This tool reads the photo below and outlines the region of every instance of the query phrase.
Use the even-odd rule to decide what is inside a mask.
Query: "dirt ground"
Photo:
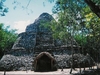
[[[70,69],[63,69],[63,71],[61,71],[61,69],[56,70],[58,71],[48,72],[41,72],[27,71],[7,71],[5,74],[6,75],[71,75],[77,73],[79,72],[79,68],[76,68],[76,70],[74,70],[73,69],[72,74],[68,73],[70,72]],[[3,71],[0,71],[0,75],[4,75],[4,73]],[[89,68],[86,68],[87,71]],[[95,66],[94,68],[96,68]],[[83,71],[83,68],[82,69]]]

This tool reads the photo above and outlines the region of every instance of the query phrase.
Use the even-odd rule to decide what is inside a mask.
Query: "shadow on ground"
[[[82,71],[82,73],[81,74],[79,73],[72,74],[74,75],[100,75],[100,69],[89,69],[91,70]]]

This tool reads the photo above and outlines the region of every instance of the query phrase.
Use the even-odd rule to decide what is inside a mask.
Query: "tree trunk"
[[[95,3],[90,0],[85,0],[85,1],[93,12],[100,18],[100,6],[96,5],[96,3]]]

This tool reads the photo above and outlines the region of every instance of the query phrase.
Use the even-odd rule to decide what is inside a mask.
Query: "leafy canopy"
[[[4,26],[4,24],[0,23],[0,51],[4,51],[6,48],[7,50],[11,49],[11,48],[17,37],[17,34],[14,32],[17,30],[13,29],[9,30],[9,26],[8,25],[5,29]]]
[[[5,15],[8,11],[8,7],[5,6],[4,3],[6,0],[0,0],[0,16],[5,16]]]

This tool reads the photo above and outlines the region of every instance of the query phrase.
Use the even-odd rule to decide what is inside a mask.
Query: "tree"
[[[6,16],[4,15],[8,12],[8,8],[4,5],[4,2],[7,0],[0,0],[0,15],[2,16]]]
[[[93,52],[93,51],[97,54],[99,50],[98,50],[100,46],[98,46],[99,44],[99,40],[100,38],[98,37],[100,32],[99,29],[100,31],[98,24],[100,24],[99,22],[99,18],[97,18],[95,14],[93,14],[89,8],[83,0],[57,0],[55,6],[53,8],[53,13],[56,14],[57,18],[56,21],[53,22],[53,25],[51,25],[52,31],[54,32],[53,34],[54,36],[59,38],[65,41],[66,42],[68,41],[66,41],[69,37],[70,39],[68,40],[72,40],[72,38],[75,38],[78,43],[82,48],[82,53],[85,54],[86,54],[86,52],[90,53],[91,54],[90,52]],[[92,44],[88,41],[92,41],[93,39],[95,43],[91,42],[93,43],[92,47],[90,44]],[[73,55],[73,46],[72,48],[73,41],[71,45],[72,51],[72,57]],[[93,49],[90,51],[90,46]],[[91,40],[91,35],[93,36]],[[70,72],[71,74],[72,70],[72,68]],[[88,45],[89,49],[87,47]],[[96,41],[98,42],[95,42]],[[87,50],[84,50],[85,49]]]
[[[53,9],[53,11],[57,16],[57,22],[52,25],[51,26],[54,33],[52,34],[55,35],[59,38],[63,40],[64,40],[65,43],[67,43],[69,39],[71,41],[70,45],[71,43],[72,57],[73,58],[74,51],[73,46],[74,43],[73,42],[74,36],[80,31],[82,30],[80,30],[81,22],[83,26],[82,19],[83,21],[83,15],[82,17],[81,12],[83,12],[81,9],[87,5],[82,3],[84,3],[84,1],[80,0],[76,1],[78,0],[69,0],[71,1],[67,0],[57,0],[57,1]],[[73,63],[74,59],[72,59],[72,64],[70,73],[72,73],[73,66],[74,62]],[[80,23],[78,22],[81,21]]]
[[[93,12],[100,18],[100,1],[98,0],[85,0],[85,1]]]
[[[100,34],[99,35],[100,31],[100,28],[99,23],[100,25],[100,20],[95,14],[91,13],[90,13],[86,15],[87,21],[87,23],[86,24],[89,29],[89,33],[87,37],[88,44],[87,45],[87,49],[89,50],[87,50],[90,55],[92,55],[92,56],[95,60],[96,62],[100,62],[100,60],[98,59],[100,56],[100,51],[99,53],[100,49],[100,36],[99,38]]]
[[[13,30],[9,30],[9,26],[8,25],[5,29],[4,26],[4,24],[1,23],[0,26],[0,54],[1,52],[0,57],[1,57],[6,49],[7,50],[9,51],[14,43],[17,37],[17,34],[14,32],[17,30],[13,29],[15,30],[11,29]]]
[[[85,1],[94,13],[99,17],[100,17],[100,1],[98,0],[82,0]],[[0,14],[1,16],[5,16],[5,13],[9,12],[8,11],[8,7],[5,6],[4,3],[6,0],[1,0],[0,3]],[[16,8],[16,6],[19,5],[19,2],[15,0],[14,0],[13,4],[15,4],[14,8]],[[31,0],[29,0],[27,4],[27,6],[22,6],[23,9],[27,9],[28,5],[30,4]],[[53,0],[46,0],[49,1],[51,3],[55,1]],[[76,0],[79,1],[80,3],[80,0]],[[31,12],[33,12],[32,9]],[[44,2],[43,3],[44,5]],[[58,1],[58,3],[59,3],[59,2]],[[16,4],[17,4],[18,5],[16,5]]]
[[[99,17],[100,17],[100,1],[98,0],[82,0],[86,2],[84,3],[88,3],[87,4],[94,13]],[[53,2],[55,0],[48,0],[49,2]],[[81,0],[76,0],[79,1]]]

